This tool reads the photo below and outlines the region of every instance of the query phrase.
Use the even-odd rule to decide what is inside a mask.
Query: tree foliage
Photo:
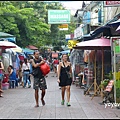
[[[26,46],[31,44],[34,45],[39,48],[42,46],[50,45],[54,45],[54,46],[58,45],[65,44],[65,34],[69,34],[73,33],[74,29],[75,29],[75,25],[71,23],[69,25],[69,30],[67,31],[59,31],[58,26],[58,24],[54,24],[50,25],[48,23],[48,10],[52,9],[56,10],[58,9],[60,10],[65,9],[62,5],[62,4],[58,2],[49,4],[44,2],[38,1],[1,1],[0,4],[0,31],[5,32],[6,32],[15,36],[16,38],[16,44],[22,47],[26,47]],[[62,43],[61,41],[62,39]]]

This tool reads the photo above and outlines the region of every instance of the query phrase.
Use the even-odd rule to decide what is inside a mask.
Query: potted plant
[[[113,79],[113,74],[111,70],[110,73],[109,73],[105,75],[105,79],[101,82],[100,87],[100,88],[104,88],[103,89],[108,85],[109,81]]]

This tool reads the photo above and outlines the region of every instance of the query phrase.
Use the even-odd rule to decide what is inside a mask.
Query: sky
[[[71,14],[73,14],[74,15],[77,10],[77,9],[81,9],[82,7],[82,5],[83,1],[67,1],[65,2],[60,2],[64,5],[63,6],[67,7],[65,8],[71,10]],[[86,3],[90,3],[90,1],[84,1]]]

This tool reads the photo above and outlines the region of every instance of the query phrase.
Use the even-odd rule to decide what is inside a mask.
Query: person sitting
[[[9,88],[15,88],[16,87],[17,77],[16,79],[16,74],[14,70],[12,65],[9,65],[8,68],[9,80]]]

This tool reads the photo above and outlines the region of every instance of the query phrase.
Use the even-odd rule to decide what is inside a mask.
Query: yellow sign
[[[68,24],[63,24],[58,27],[60,28],[68,28]]]
[[[71,49],[77,45],[75,44],[80,42],[76,40],[68,40],[68,48]]]

